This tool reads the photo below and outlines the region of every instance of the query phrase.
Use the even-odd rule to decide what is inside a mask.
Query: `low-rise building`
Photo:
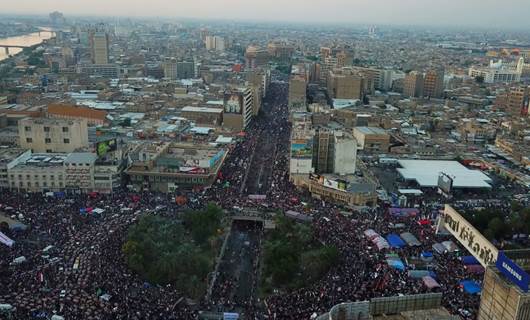
[[[138,146],[138,148],[133,152],[134,158],[132,165],[125,171],[130,178],[130,182],[137,190],[148,190],[164,192],[172,192],[178,189],[187,189],[210,186],[215,180],[226,155],[225,149],[204,145],[178,144],[166,143],[146,143]]]
[[[181,109],[181,116],[185,118],[198,124],[204,125],[219,126],[223,123],[223,108],[198,107],[188,106]]]
[[[359,149],[368,152],[387,152],[389,148],[390,142],[390,136],[384,129],[376,127],[355,127],[353,130],[353,134],[359,145]]]
[[[69,120],[49,118],[26,118],[18,121],[19,139],[19,145],[25,149],[30,149],[34,152],[46,153],[59,152],[72,152],[78,149],[89,148],[87,122],[85,119],[81,120]]]
[[[350,206],[374,206],[377,202],[377,195],[375,185],[374,185],[368,181],[354,175],[340,175],[326,174],[322,175],[314,174],[309,174],[309,180],[308,189],[314,198],[341,203]]]

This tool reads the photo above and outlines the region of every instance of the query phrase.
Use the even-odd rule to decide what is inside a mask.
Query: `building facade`
[[[87,120],[68,120],[49,118],[26,118],[19,121],[18,125],[19,135],[19,145],[25,149],[30,149],[34,152],[46,153],[57,152],[74,152],[76,149],[89,148]]]

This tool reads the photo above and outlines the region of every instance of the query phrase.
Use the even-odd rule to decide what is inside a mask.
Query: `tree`
[[[483,84],[485,79],[484,80],[484,76],[480,75],[476,76],[475,79],[476,83],[481,84]]]

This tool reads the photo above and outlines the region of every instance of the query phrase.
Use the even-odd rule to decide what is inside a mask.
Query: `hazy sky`
[[[48,13],[57,9],[65,14],[138,16],[153,16],[258,20],[276,21],[357,23],[396,24],[466,25],[492,27],[530,27],[530,0],[0,0],[0,13]]]

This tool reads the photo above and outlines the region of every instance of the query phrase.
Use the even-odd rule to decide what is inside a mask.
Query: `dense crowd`
[[[243,305],[253,316],[248,318],[307,319],[312,315],[327,312],[333,305],[347,301],[359,301],[376,297],[429,292],[419,280],[408,277],[407,272],[391,268],[385,261],[385,254],[392,251],[398,254],[403,261],[410,261],[424,251],[432,251],[432,244],[447,239],[435,234],[432,226],[423,226],[417,223],[419,218],[434,219],[441,207],[432,202],[420,204],[420,216],[403,218],[390,215],[384,206],[353,213],[349,218],[341,214],[344,209],[319,200],[315,200],[296,190],[289,180],[288,171],[289,139],[290,135],[285,86],[273,84],[270,116],[255,120],[240,142],[232,147],[216,181],[209,189],[187,194],[188,200],[185,208],[200,208],[211,201],[230,211],[249,208],[306,212],[314,217],[313,223],[319,241],[338,247],[340,254],[340,263],[332,268],[326,276],[309,287],[290,292],[276,293],[265,300],[263,314],[254,309],[257,280],[248,284],[252,297],[245,298],[236,291],[241,273],[228,272],[237,257],[226,257],[228,262],[217,278],[211,298],[192,303],[171,285],[163,286],[147,283],[128,269],[121,248],[129,226],[142,214],[163,207],[166,215],[176,217],[183,208],[166,195],[151,193],[133,193],[123,188],[110,195],[95,194],[67,195],[60,197],[48,197],[43,194],[25,194],[2,191],[0,198],[1,211],[29,226],[28,230],[4,230],[15,243],[12,247],[0,246],[0,304],[10,304],[17,308],[13,314],[16,319],[48,318],[55,313],[69,319],[196,319],[199,308],[218,310],[221,305],[229,309]],[[470,319],[475,318],[479,297],[463,293],[458,280],[469,279],[480,281],[481,275],[469,274],[455,254],[436,254],[430,267],[441,287],[433,290],[443,292],[443,303],[452,312]],[[409,231],[421,241],[422,246],[378,250],[362,233],[367,229],[373,229],[381,235],[390,234],[397,223],[402,224],[403,231]],[[266,186],[253,189],[265,192],[266,199],[258,202],[248,198],[249,188],[245,186],[250,175],[255,175],[256,165],[265,166],[270,172],[266,179],[260,180]],[[250,248],[241,248],[241,254],[253,254],[251,270],[256,274],[259,269],[260,239],[249,239]],[[270,136],[275,152],[267,157],[255,152],[264,134]],[[102,208],[102,213],[80,214],[82,208]],[[253,161],[256,156],[266,160]]]

